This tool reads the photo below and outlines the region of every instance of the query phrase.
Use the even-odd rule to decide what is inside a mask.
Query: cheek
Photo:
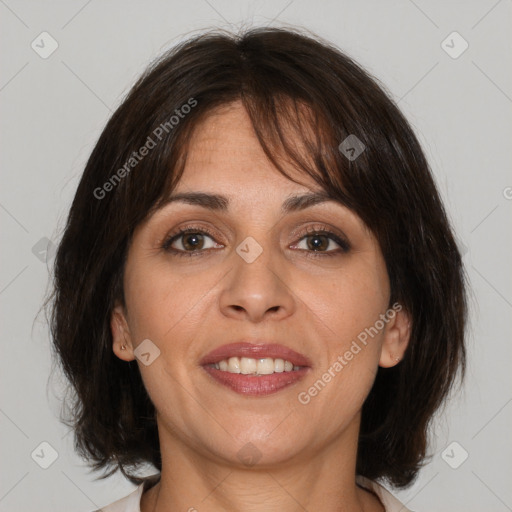
[[[309,384],[313,386],[302,390],[306,392],[301,403],[310,399],[315,401],[318,407],[343,411],[349,418],[361,407],[373,384],[378,367],[384,330],[374,328],[381,314],[385,313],[389,298],[389,288],[386,269],[382,261],[376,258],[360,257],[347,266],[328,282],[317,281],[315,287],[303,287],[302,295],[316,322],[317,328],[317,338],[321,347],[319,356],[322,361]],[[340,417],[333,415],[333,425],[340,421]]]
[[[327,329],[328,339],[335,339],[336,346],[341,349],[358,336],[365,329],[374,325],[380,314],[385,312],[389,299],[389,287],[387,273],[381,261],[376,258],[363,258],[358,256],[347,267],[342,269],[336,274],[332,274],[328,280],[322,279],[315,280],[313,287],[310,280],[305,279],[301,286],[302,290],[301,297],[305,304],[321,321]]]
[[[171,271],[165,263],[157,262],[147,266],[139,265],[136,269],[127,266],[125,285],[125,293],[128,310],[130,314],[130,327],[131,333],[135,338],[135,343],[141,336],[157,339],[163,346],[169,340],[177,340],[176,332],[182,332],[199,325],[212,298],[211,293],[219,279],[213,272],[196,275],[181,275]]]

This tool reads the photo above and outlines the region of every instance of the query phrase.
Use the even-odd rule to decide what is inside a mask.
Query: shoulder
[[[140,512],[140,500],[142,493],[144,484],[140,484],[135,490],[128,495],[110,504],[105,506],[100,509],[93,511],[96,512]]]
[[[154,475],[148,478],[138,486],[128,495],[120,499],[93,512],[140,512],[140,507],[141,497],[144,492],[157,483],[159,479],[159,475]]]
[[[357,484],[374,493],[379,499],[384,507],[386,512],[414,512],[409,509],[395,497],[384,487],[375,481],[371,480],[360,475],[357,475],[356,480]]]

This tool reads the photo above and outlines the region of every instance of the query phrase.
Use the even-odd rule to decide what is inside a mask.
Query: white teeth
[[[231,357],[231,358],[219,361],[218,363],[212,364],[214,368],[231,373],[239,373],[247,375],[268,375],[273,373],[277,373],[295,371],[299,370],[301,367],[293,364],[289,361],[278,358],[261,358],[257,359],[245,357]]]
[[[279,359],[279,358],[274,360],[274,372],[279,372],[279,373],[284,371],[284,367],[285,363],[283,359]]]
[[[243,357],[240,360],[240,367],[241,373],[246,375],[249,374],[255,373],[257,369],[257,362],[255,359]]]
[[[274,372],[274,361],[270,358],[261,358],[263,359],[258,359],[257,364],[257,373],[262,375],[266,375],[271,374]]]
[[[240,361],[238,357],[230,357],[228,361],[228,367],[227,371],[231,373],[241,373],[240,362]]]

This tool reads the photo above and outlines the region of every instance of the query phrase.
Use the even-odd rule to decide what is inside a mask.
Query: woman
[[[54,347],[75,393],[72,414],[66,421],[74,428],[77,451],[108,476],[118,469],[138,487],[132,494],[102,509],[106,512],[221,511],[385,511],[407,510],[381,483],[404,489],[414,481],[427,453],[427,428],[465,364],[464,331],[466,316],[465,280],[459,251],[423,152],[407,121],[373,78],[348,57],[325,41],[290,30],[261,28],[238,35],[213,32],[188,40],[168,52],[146,71],[108,122],[89,160],[75,196],[56,259],[52,325]],[[144,462],[153,465],[158,472],[148,479],[135,474]]]

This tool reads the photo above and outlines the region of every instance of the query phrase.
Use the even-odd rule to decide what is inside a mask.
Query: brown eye
[[[204,229],[192,228],[185,228],[174,234],[173,234],[163,243],[162,248],[167,251],[180,256],[192,256],[199,255],[207,249],[222,247],[221,245],[216,243],[212,235],[207,233]]]
[[[304,237],[309,240],[307,241],[308,249],[315,251],[326,251],[328,247],[331,240],[324,235],[309,235],[308,237]]]
[[[181,236],[182,240],[181,244],[186,251],[191,250],[202,249],[204,244],[204,236],[199,233],[187,233]]]
[[[295,248],[306,251],[314,256],[332,256],[347,253],[350,249],[350,244],[339,236],[329,231],[323,230],[314,230],[312,231],[308,231],[306,235],[302,237],[299,241],[293,248]]]

